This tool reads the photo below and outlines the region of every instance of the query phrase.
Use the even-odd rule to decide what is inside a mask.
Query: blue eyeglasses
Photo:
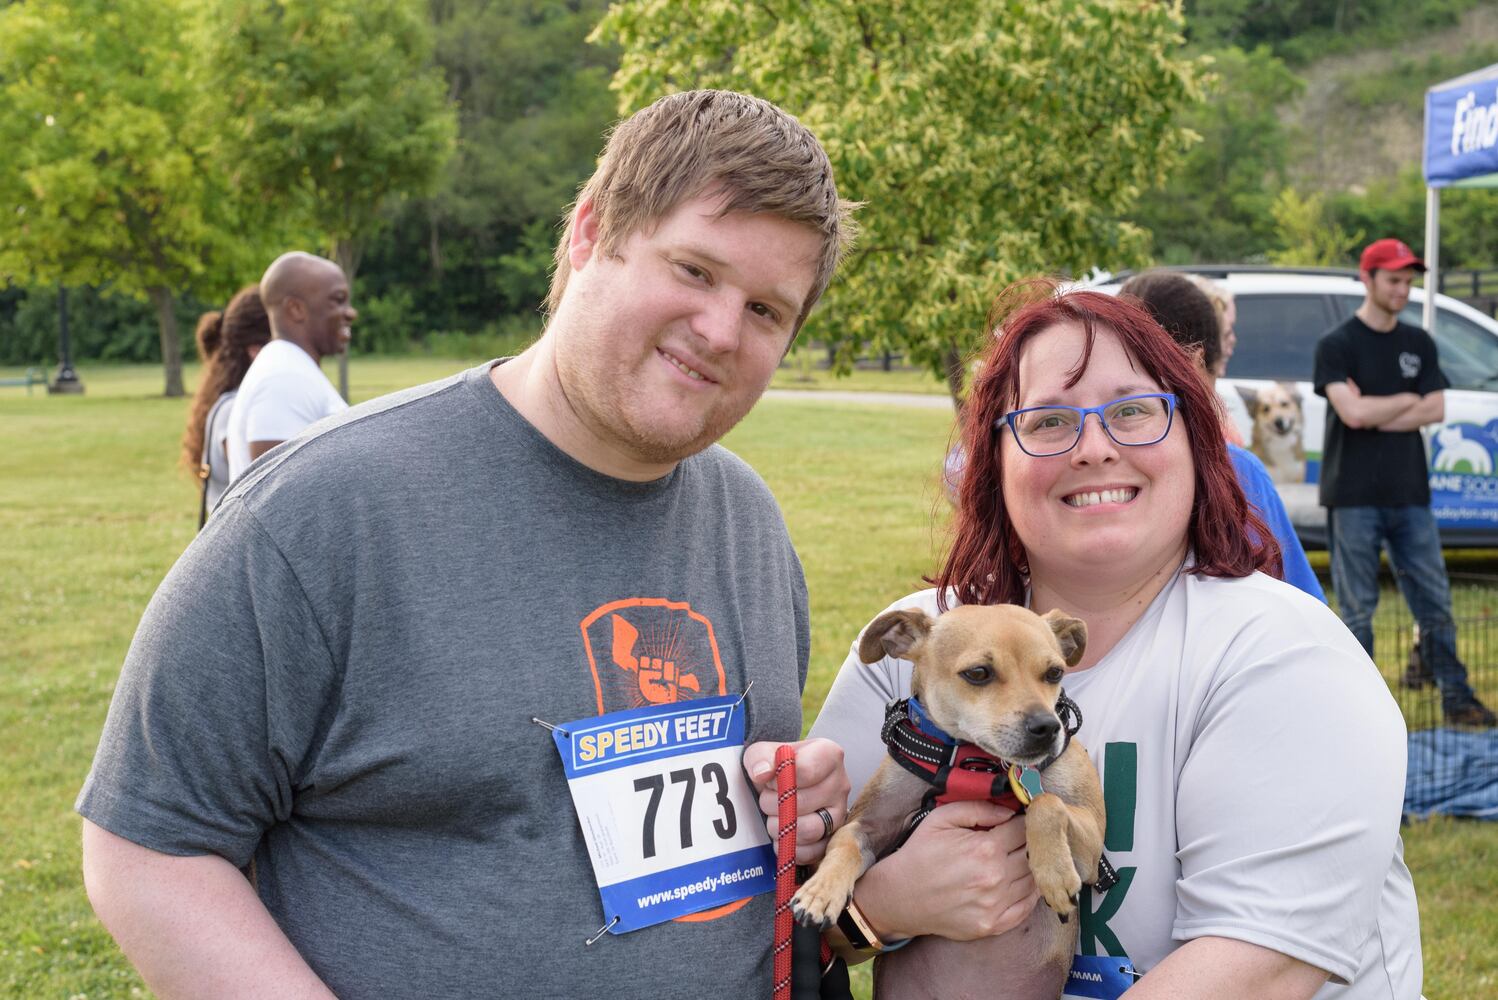
[[[1049,457],[1064,454],[1072,450],[1080,439],[1087,415],[1095,413],[1108,436],[1119,446],[1138,447],[1152,445],[1164,439],[1170,430],[1178,400],[1172,393],[1151,393],[1124,397],[1099,406],[1086,408],[1056,405],[1033,407],[1011,411],[994,424],[999,431],[1007,425],[1022,450],[1031,457]]]

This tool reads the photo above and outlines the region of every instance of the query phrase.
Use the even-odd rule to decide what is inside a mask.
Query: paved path
[[[765,398],[797,400],[815,402],[830,402],[913,407],[953,411],[950,395],[832,390],[799,390],[770,388],[765,393]]]

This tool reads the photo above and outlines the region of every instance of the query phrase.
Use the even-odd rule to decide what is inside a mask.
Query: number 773
[[[701,776],[704,786],[710,783],[716,786],[715,801],[721,810],[721,816],[713,820],[712,829],[721,840],[730,840],[735,836],[737,829],[736,813],[730,798],[728,778],[721,763],[709,762],[701,767]],[[659,810],[664,793],[667,775],[658,773],[634,779],[634,790],[650,795],[643,819],[642,846],[644,858],[652,858],[657,854],[656,826]],[[692,768],[669,771],[670,784],[684,786],[681,801],[679,827],[681,849],[686,850],[693,847],[693,832],[692,813],[697,775]]]

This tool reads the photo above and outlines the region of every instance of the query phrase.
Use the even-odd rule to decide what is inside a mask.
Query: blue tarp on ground
[[[1469,731],[1439,728],[1411,732],[1408,743],[1408,765],[1404,810],[1407,815],[1423,818],[1433,813],[1493,820],[1498,820],[1498,730]]]

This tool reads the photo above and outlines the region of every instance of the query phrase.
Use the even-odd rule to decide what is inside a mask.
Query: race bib
[[[602,900],[609,933],[625,933],[774,889],[775,860],[766,829],[741,763],[745,734],[742,697],[730,695],[613,713],[563,724],[553,730]]]
[[[1140,978],[1129,959],[1106,956],[1088,956],[1076,955],[1074,959],[1061,1000],[1116,1000]]]

